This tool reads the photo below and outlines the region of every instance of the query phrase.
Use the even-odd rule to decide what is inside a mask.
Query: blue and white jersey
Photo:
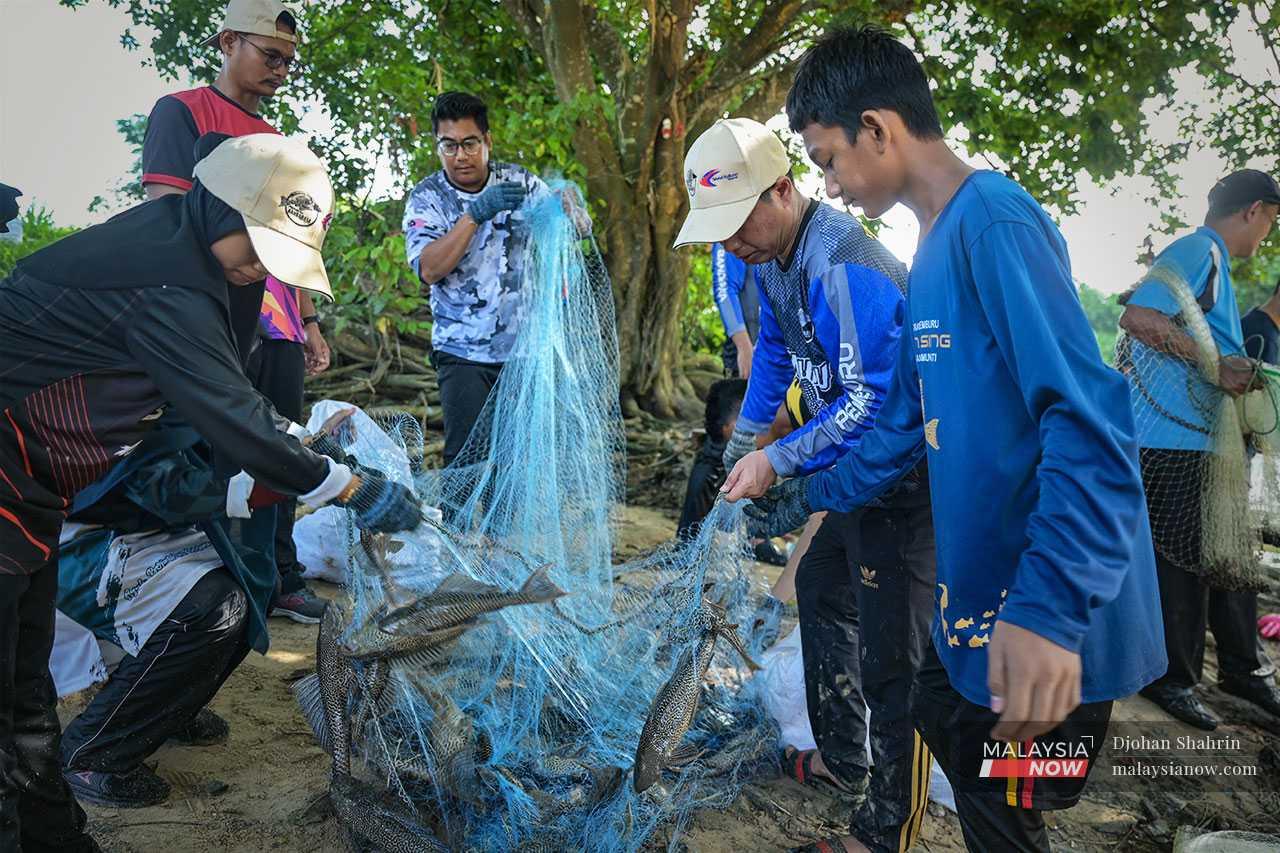
[[[433,316],[432,347],[470,361],[493,364],[505,363],[511,352],[524,310],[520,263],[527,234],[521,209],[501,212],[479,226],[456,269],[430,287],[430,303]],[[546,189],[546,184],[519,165],[491,161],[489,180],[476,193],[465,192],[449,182],[443,170],[430,175],[414,188],[406,202],[403,223],[407,260],[417,276],[422,248],[448,233],[479,193],[494,183],[510,181],[523,184],[530,193]]]
[[[808,473],[830,466],[873,425],[893,373],[905,311],[907,267],[872,237],[854,217],[823,203],[810,202],[788,267],[776,261],[756,266],[760,292],[760,332],[753,357],[751,377],[738,423],[741,428],[758,433],[767,431],[793,377],[798,380],[807,409],[815,415],[800,428],[764,449],[779,477]]]
[[[746,331],[753,344],[758,338],[760,302],[756,280],[756,265],[748,265],[733,255],[725,251],[722,244],[716,243],[712,245],[711,256],[713,297],[719,311],[725,333],[728,338],[741,331]]]

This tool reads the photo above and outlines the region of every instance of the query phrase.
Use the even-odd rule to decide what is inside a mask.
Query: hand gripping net
[[[684,651],[698,643],[697,613],[704,599],[724,606],[753,655],[761,650],[750,629],[753,604],[765,588],[745,571],[748,550],[739,509],[723,503],[715,507],[695,539],[613,566],[615,511],[623,495],[625,462],[612,291],[594,243],[580,238],[557,193],[531,199],[520,211],[524,227],[512,237],[523,257],[524,310],[517,345],[463,453],[448,470],[415,472],[415,486],[424,503],[443,512],[415,531],[382,538],[349,533],[349,622],[342,641],[357,653],[369,644],[375,615],[423,596],[452,575],[515,592],[542,568],[565,595],[551,602],[507,606],[479,617],[444,647],[386,667],[369,658],[357,661],[348,708],[353,740],[352,773],[377,796],[394,798],[412,821],[456,851],[549,850],[634,851],[646,846],[660,827],[670,828],[671,846],[694,810],[730,804],[746,780],[773,763],[777,732],[725,642],[720,644],[701,689],[698,711],[684,741],[703,750],[694,761],[669,773],[642,795],[632,791],[630,769],[651,703]],[[413,458],[421,459],[422,432],[410,417],[383,424]],[[359,460],[374,467],[391,462],[372,458]]]

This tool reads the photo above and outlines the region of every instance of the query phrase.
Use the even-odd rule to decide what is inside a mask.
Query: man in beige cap
[[[252,133],[276,133],[275,129],[258,115],[263,100],[274,96],[284,83],[293,64],[299,36],[295,16],[280,0],[230,0],[218,31],[202,42],[208,48],[217,47],[223,57],[221,70],[211,85],[163,96],[150,113],[143,149],[143,184],[149,198],[186,191],[191,185],[194,162],[193,149],[196,138],[210,131],[236,136]],[[310,292],[297,281],[272,277],[266,281],[261,303],[261,332],[246,365],[249,376],[280,413],[297,422],[302,418],[304,376],[326,370],[330,357]],[[272,613],[309,624],[318,623],[324,603],[305,586],[292,535],[296,507],[291,500],[280,507],[275,550],[282,586]]]
[[[725,249],[755,267],[760,288],[760,328],[745,400],[724,457],[729,475],[722,490],[736,498],[745,483],[762,490],[779,478],[805,475],[830,467],[871,429],[893,375],[905,306],[906,268],[849,214],[803,196],[792,181],[785,147],[775,134],[749,118],[720,120],[693,143],[685,160],[690,210],[676,244],[722,241]],[[933,599],[934,557],[929,495],[914,470],[901,492],[859,513],[827,513],[797,568],[796,585],[809,714],[818,750],[787,749],[783,766],[801,783],[817,783],[850,797],[866,782],[869,793],[852,820],[858,836],[911,844],[927,801],[927,788],[918,769],[926,751],[905,710],[914,667],[928,641]],[[813,416],[794,432],[758,451],[756,438],[766,432],[794,377]],[[868,770],[864,701],[872,710],[869,726],[874,770]]]
[[[421,509],[409,489],[313,452],[280,429],[279,419],[244,375],[235,339],[229,293],[273,273],[324,293],[329,287],[320,252],[333,207],[333,194],[322,164],[304,145],[273,134],[257,134],[221,142],[204,137],[191,191],[134,207],[102,224],[83,230],[21,260],[12,276],[0,282],[0,362],[11,367],[0,378],[0,690],[0,850],[92,852],[83,813],[71,798],[59,761],[60,730],[48,664],[52,641],[61,527],[75,496],[136,450],[169,407],[208,442],[216,456],[247,472],[263,488],[319,506],[335,501],[350,508],[362,529],[389,532],[418,526]],[[121,794],[121,774],[76,766],[78,793],[100,800]]]

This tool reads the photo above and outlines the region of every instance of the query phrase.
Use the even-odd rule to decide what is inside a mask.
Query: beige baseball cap
[[[792,168],[782,141],[761,123],[745,118],[719,119],[698,137],[685,157],[685,182],[690,201],[690,210],[675,242],[675,247],[693,243],[719,242],[733,235],[744,223],[761,195]]]
[[[242,215],[254,248],[269,273],[284,283],[316,292],[332,300],[332,293],[320,251],[334,210],[334,193],[323,162],[303,143],[275,134],[261,133],[226,139],[195,165],[194,176],[208,190]]]
[[[296,44],[298,40],[296,33],[291,33],[277,29],[277,22],[282,14],[286,14],[296,22],[298,17],[279,0],[230,0],[227,5],[223,22],[218,31],[202,42],[202,46],[211,46],[216,43],[221,33],[229,30],[279,39]]]

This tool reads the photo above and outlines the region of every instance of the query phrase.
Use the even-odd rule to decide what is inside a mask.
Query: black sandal
[[[812,769],[812,760],[819,750],[815,749],[800,750],[790,745],[783,750],[782,763],[785,775],[803,785],[817,787],[838,798],[847,799],[857,796],[857,792],[836,781],[832,778],[815,774]]]

